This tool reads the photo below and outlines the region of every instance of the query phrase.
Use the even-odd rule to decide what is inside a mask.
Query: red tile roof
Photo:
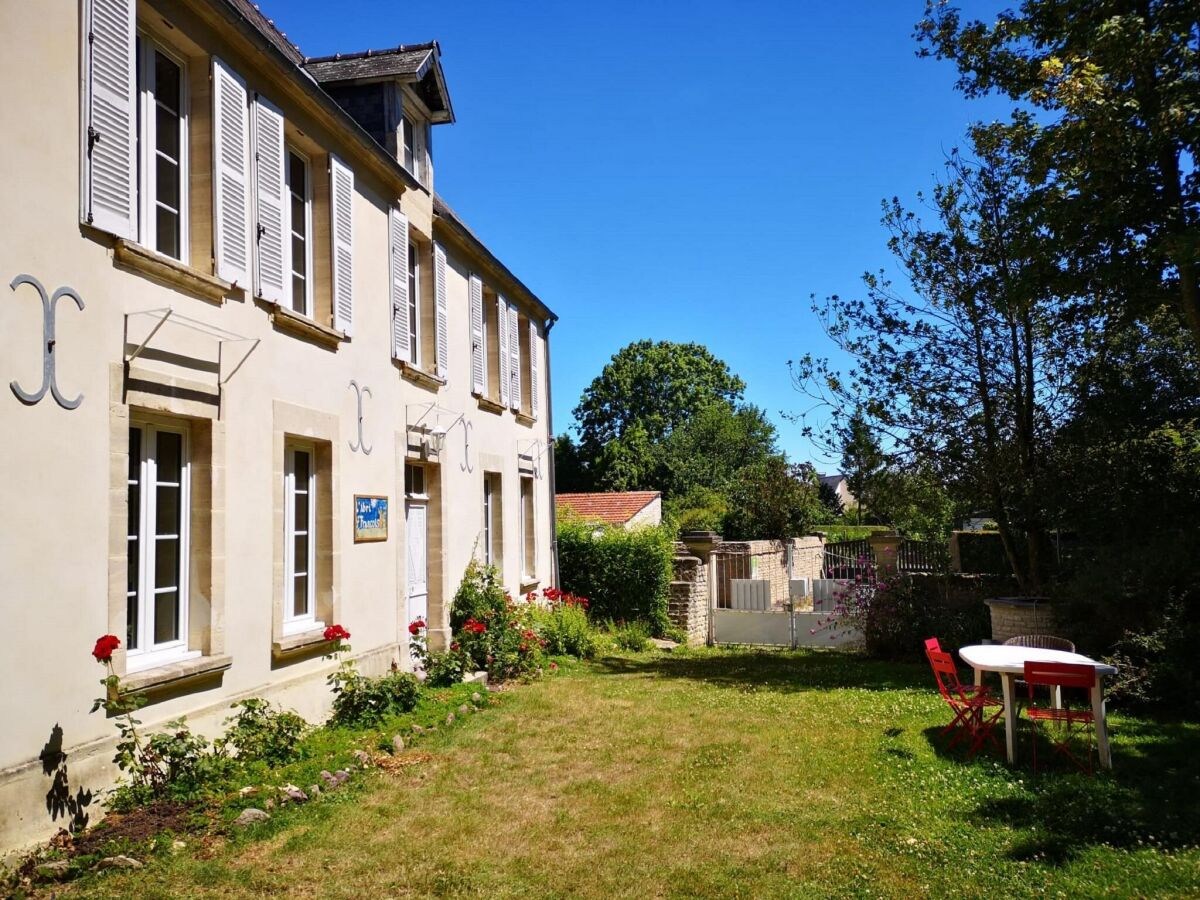
[[[556,506],[560,512],[568,509],[585,519],[602,521],[607,524],[624,524],[661,495],[659,491],[634,491],[632,492],[586,493],[560,493],[556,495]]]

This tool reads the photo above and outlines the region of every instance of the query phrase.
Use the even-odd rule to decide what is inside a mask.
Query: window
[[[520,524],[522,545],[522,574],[528,582],[536,577],[537,566],[534,491],[534,478],[523,476],[520,481],[521,501],[520,514],[521,520]]]
[[[288,222],[291,238],[291,293],[293,310],[303,315],[313,317],[312,290],[312,195],[310,175],[311,167],[306,157],[289,148],[287,152],[287,188],[289,193]]]
[[[484,472],[483,518],[483,547],[485,564],[502,567],[502,518],[501,499],[502,484],[500,473]]]
[[[424,499],[427,495],[425,473],[425,467],[418,464],[405,464],[405,496]]]
[[[409,329],[410,358],[414,366],[420,367],[420,341],[421,331],[420,304],[420,290],[421,286],[419,253],[417,244],[410,242],[408,253],[408,264],[409,268],[408,283]]]
[[[286,448],[285,479],[285,537],[284,634],[292,634],[320,627],[315,615],[316,483],[315,455],[311,446],[297,445]]]
[[[184,426],[148,423],[131,426],[129,433],[127,573],[127,633],[128,669],[134,671],[197,654],[187,652],[188,571],[190,500],[190,476],[188,432]]]
[[[414,123],[408,115],[402,115],[401,122],[403,153],[403,166],[416,177],[417,173],[416,166],[416,137]]]
[[[139,146],[140,242],[170,258],[185,261],[187,243],[186,220],[187,171],[186,162],[186,70],[182,63],[144,35],[140,38],[139,91]]]

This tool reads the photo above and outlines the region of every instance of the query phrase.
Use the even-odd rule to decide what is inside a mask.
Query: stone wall
[[[1019,635],[1046,634],[1050,635],[1057,634],[1057,627],[1052,608],[1045,603],[1015,602],[1000,600],[987,600],[991,621],[991,640],[996,643],[1002,643],[1012,637]]]
[[[673,576],[669,591],[668,616],[672,623],[684,632],[687,644],[702,644],[707,642],[709,610],[708,576],[707,567],[701,559],[691,554],[682,545],[678,545],[673,562]]]

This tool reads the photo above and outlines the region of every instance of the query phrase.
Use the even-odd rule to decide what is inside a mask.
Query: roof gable
[[[584,519],[591,521],[598,521],[608,524],[625,524],[662,495],[660,491],[636,491],[632,492],[586,493],[561,493],[556,495],[556,507],[561,511],[569,510]]]

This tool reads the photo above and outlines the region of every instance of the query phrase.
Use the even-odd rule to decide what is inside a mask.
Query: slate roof
[[[380,51],[372,50],[361,52],[320,57],[310,57],[305,59],[304,68],[319,82],[341,81],[363,78],[381,78],[408,75],[419,77],[424,74],[423,70],[434,54],[436,48],[433,42],[414,45],[402,45],[393,49]]]
[[[568,509],[586,520],[600,521],[606,524],[624,524],[661,495],[659,491],[635,491],[631,492],[588,493],[560,493],[556,495],[556,507],[561,512]]]
[[[304,57],[297,45],[287,39],[286,35],[275,26],[274,22],[263,14],[257,5],[247,0],[226,0],[227,4],[235,9],[249,22],[255,27],[257,31],[297,66],[302,66]]]

